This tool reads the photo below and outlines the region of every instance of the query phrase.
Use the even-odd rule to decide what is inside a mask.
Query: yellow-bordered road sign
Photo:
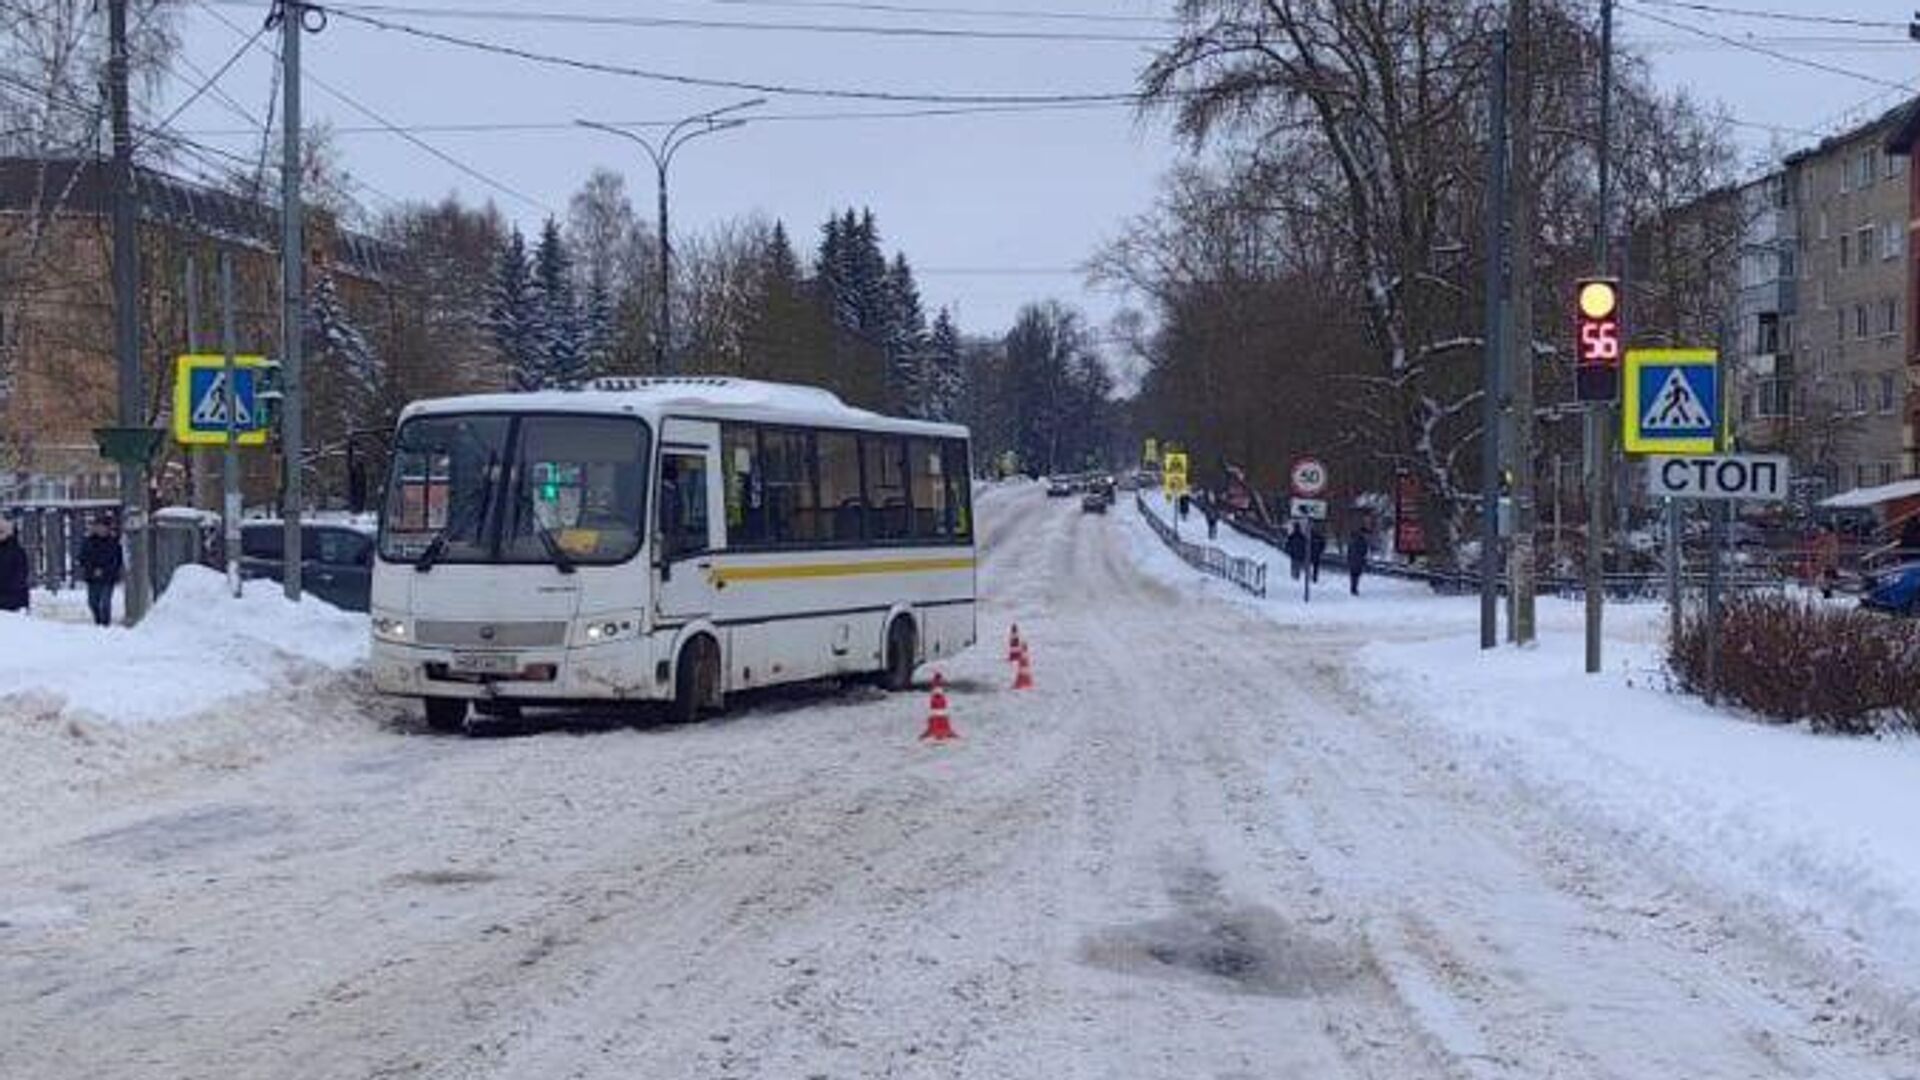
[[[1177,497],[1187,493],[1189,489],[1188,472],[1188,458],[1186,452],[1176,451],[1165,451],[1162,456],[1163,460],[1163,491],[1169,497]]]
[[[225,376],[225,359],[223,355],[187,354],[177,357],[173,404],[173,435],[181,445],[224,445],[227,439]],[[235,356],[236,445],[259,446],[267,443],[268,431],[258,395],[261,370],[269,366],[267,359],[258,355]]]
[[[1724,404],[1719,383],[1717,351],[1706,349],[1633,349],[1626,352],[1622,406],[1623,446],[1630,453],[1680,455],[1713,453],[1717,452]]]

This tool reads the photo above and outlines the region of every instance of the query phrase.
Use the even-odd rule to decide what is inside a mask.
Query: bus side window
[[[848,432],[819,431],[816,436],[820,512],[823,516],[823,527],[817,534],[818,539],[840,543],[850,543],[862,540],[865,534],[865,499],[862,491],[859,446],[856,436]]]
[[[721,455],[723,471],[727,542],[729,547],[751,547],[764,545],[772,539],[766,525],[757,428],[749,424],[728,423],[723,425]]]
[[[950,522],[949,532],[955,539],[968,542],[972,537],[971,500],[971,476],[969,463],[968,444],[963,440],[948,440],[944,442],[945,464],[945,475],[947,483],[947,510]]]
[[[908,498],[905,440],[896,436],[865,435],[861,437],[865,499],[869,511],[870,537],[876,540],[908,539],[912,534]]]
[[[952,535],[953,529],[943,441],[912,439],[909,444],[913,536],[918,539],[933,540],[944,539]]]

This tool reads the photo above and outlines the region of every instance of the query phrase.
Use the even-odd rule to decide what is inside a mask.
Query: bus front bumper
[[[538,702],[599,700],[622,701],[656,700],[671,696],[671,686],[656,681],[654,660],[644,640],[617,641],[602,645],[518,650],[514,652],[471,652],[375,640],[369,659],[376,691],[398,696]]]

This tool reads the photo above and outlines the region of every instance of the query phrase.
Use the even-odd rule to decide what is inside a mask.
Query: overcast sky
[[[1142,211],[1178,151],[1161,128],[1143,124],[1126,107],[1094,107],[1016,114],[764,121],[693,142],[674,163],[671,187],[676,232],[755,212],[784,220],[805,245],[831,207],[871,205],[890,248],[904,249],[918,270],[929,308],[950,304],[968,332],[996,332],[1023,301],[1050,296],[1076,303],[1102,322],[1120,303],[1088,288],[1077,268],[1126,216]],[[1077,94],[1127,92],[1152,47],[1143,41],[891,36],[821,32],[819,26],[1148,38],[1163,32],[1171,3],[1156,0],[754,0],[366,0],[395,4],[383,19],[594,62],[709,78],[829,89],[938,94]],[[337,17],[305,42],[307,115],[334,123],[349,171],[368,186],[364,200],[377,211],[387,199],[490,198],[525,228],[559,212],[592,166],[623,170],[637,210],[651,217],[655,183],[639,148],[606,134],[568,127],[576,117],[612,121],[670,119],[762,95],[551,67],[402,36]],[[1747,125],[1736,132],[1750,162],[1892,105],[1902,93],[1870,80],[1908,82],[1920,75],[1920,49],[1898,29],[1743,19],[1672,6],[1673,0],[1620,0],[1619,38],[1642,48],[1660,81],[1721,103]],[[193,0],[181,15],[186,54],[174,100],[231,57],[242,41],[214,13],[252,32],[267,4],[220,0],[212,10]],[[473,170],[527,196],[506,195],[391,133],[361,133],[371,122],[314,81],[338,88],[390,121],[406,126],[476,123],[553,124],[557,130],[475,133],[422,131],[418,137]],[[429,17],[424,8],[612,15],[769,24],[788,28],[625,27]],[[1903,23],[1913,5],[1877,0],[1724,0],[1727,5]],[[173,125],[210,144],[256,154],[232,108],[210,94],[188,107]],[[259,118],[269,94],[271,63],[258,53],[243,57],[218,83],[239,107]],[[926,106],[768,94],[761,116],[889,112]],[[1657,16],[1866,77],[1812,70],[1653,21]],[[976,18],[949,13],[967,7],[999,10]],[[1039,17],[1043,13],[1120,17],[1101,20]]]

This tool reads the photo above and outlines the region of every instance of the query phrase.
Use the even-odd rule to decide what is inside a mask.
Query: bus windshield
[[[381,531],[380,555],[388,561],[487,563],[558,562],[600,564],[624,562],[638,552],[643,534],[646,463],[651,449],[645,425],[633,418],[552,414],[508,415],[419,416],[402,426],[396,444]]]

